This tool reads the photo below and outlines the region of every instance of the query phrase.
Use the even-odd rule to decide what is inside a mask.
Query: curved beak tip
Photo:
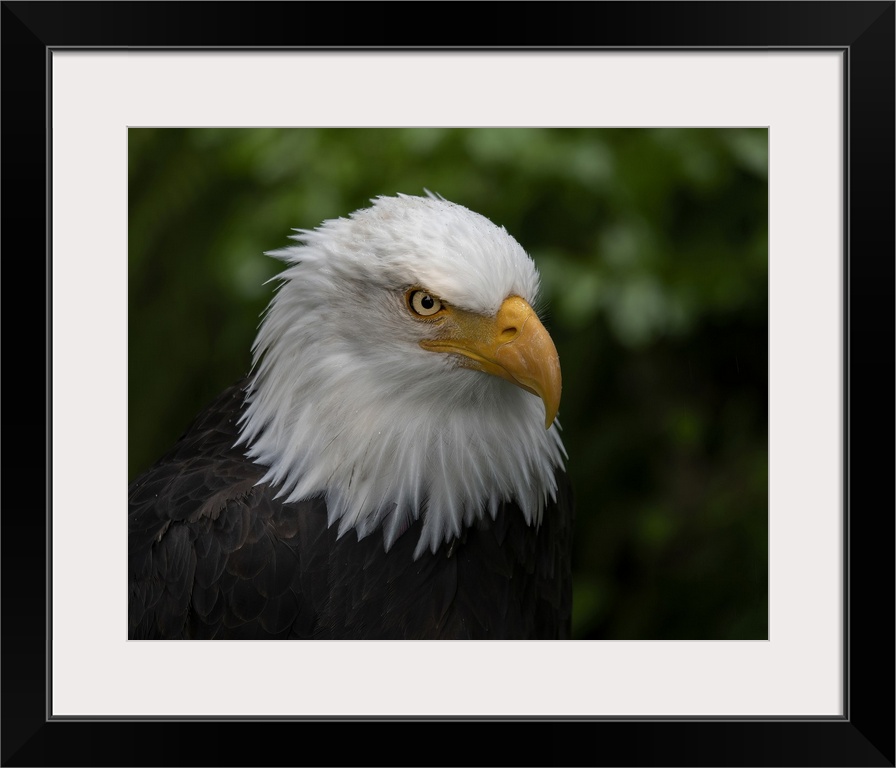
[[[562,384],[559,356],[552,339],[529,305],[517,297],[507,300],[508,312],[515,312],[514,324],[521,328],[516,338],[497,350],[495,358],[519,385],[542,399],[545,409],[545,429],[549,429],[555,420],[559,409]]]
[[[545,429],[549,429],[556,419],[559,410],[560,396],[559,362],[556,367],[557,373],[557,380],[556,387],[548,391],[540,393],[545,406]]]

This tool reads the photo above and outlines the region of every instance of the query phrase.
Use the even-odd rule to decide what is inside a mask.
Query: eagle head
[[[253,350],[253,368],[240,429],[249,458],[268,468],[264,478],[289,502],[320,495],[326,498],[330,525],[338,525],[340,536],[353,529],[360,539],[380,529],[387,550],[415,519],[424,518],[415,556],[434,550],[486,514],[494,517],[503,502],[515,502],[530,525],[539,525],[546,502],[556,494],[555,474],[566,458],[556,419],[562,388],[556,347],[535,312],[540,281],[534,263],[515,239],[483,216],[442,198],[399,195],[374,199],[373,206],[294,235],[299,244],[268,253],[287,264],[261,324]]]

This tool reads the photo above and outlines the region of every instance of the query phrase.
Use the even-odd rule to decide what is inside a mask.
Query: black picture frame
[[[895,2],[611,2],[496,4],[308,3],[2,2],[2,237],[7,315],[3,335],[6,367],[2,536],[2,766],[47,765],[513,764],[522,765],[894,765],[896,708],[894,689],[894,275],[894,22]],[[49,298],[48,145],[51,52],[61,48],[354,48],[375,46],[397,49],[462,48],[515,49],[548,48],[606,49],[699,48],[839,49],[844,53],[845,236],[844,418],[845,716],[826,718],[629,718],[505,720],[332,721],[57,719],[48,716],[47,561],[47,443],[50,432],[49,305],[40,313],[32,299],[19,303],[24,289]],[[419,39],[409,47],[399,39],[409,12]],[[72,506],[90,519],[90,499],[77,499]],[[46,236],[46,259],[34,256]],[[91,632],[90,616],[84,615],[84,632]],[[425,18],[438,18],[438,24],[419,24]]]

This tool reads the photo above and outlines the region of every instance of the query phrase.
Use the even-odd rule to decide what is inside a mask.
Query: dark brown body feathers
[[[423,520],[416,520],[386,553],[379,531],[359,541],[352,530],[338,539],[335,525],[329,529],[324,498],[284,504],[269,484],[258,484],[266,469],[245,459],[242,448],[234,448],[246,382],[228,389],[198,417],[170,452],[129,487],[129,638],[134,639],[562,639],[570,637],[572,500],[565,472],[558,476],[558,502],[549,503],[539,529],[526,525],[521,511],[513,504],[502,505],[494,521],[488,517],[463,531],[461,536],[413,560]]]

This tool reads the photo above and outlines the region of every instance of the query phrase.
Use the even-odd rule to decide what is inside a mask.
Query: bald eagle
[[[203,411],[168,453],[129,486],[129,638],[136,639],[560,639],[570,636],[572,504],[558,422],[561,380],[557,350],[535,311],[540,280],[534,263],[514,238],[484,217],[442,197],[378,197],[370,207],[293,235],[298,244],[268,253],[287,264],[256,336],[251,372]]]

